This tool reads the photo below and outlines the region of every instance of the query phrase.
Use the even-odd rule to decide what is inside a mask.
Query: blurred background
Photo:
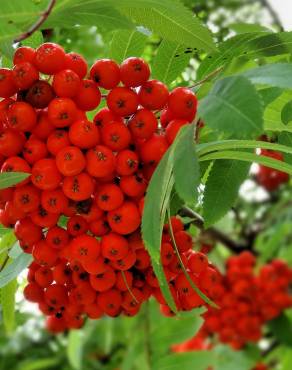
[[[44,319],[35,306],[24,301],[22,291],[26,279],[24,271],[19,278],[19,288],[16,295],[15,324],[9,328],[0,327],[0,370],[37,370],[41,369],[76,370],[142,370],[147,367],[144,363],[144,339],[146,311],[134,318],[108,318],[87,322],[83,329],[53,336],[44,330]],[[222,230],[236,237],[247,233],[256,251],[261,254],[262,261],[267,261],[272,257],[280,257],[292,264],[292,210],[279,206],[287,203],[291,197],[291,189],[288,183],[272,195],[255,182],[253,173],[257,171],[256,166],[240,192],[240,198],[233,210],[217,225]],[[204,22],[208,25],[213,32],[217,41],[222,41],[238,33],[245,32],[246,24],[256,23],[273,30],[292,30],[292,2],[288,0],[183,0],[186,6]],[[95,59],[111,55],[111,41],[115,35],[111,32],[100,31],[96,26],[89,27],[77,26],[69,29],[63,28],[49,29],[44,32],[44,39],[59,43],[68,51],[74,51],[82,54],[90,65]],[[150,303],[150,309],[154,340],[157,346],[164,346],[162,351],[168,351],[170,347],[191,337],[196,331],[196,327],[177,328],[175,320],[163,318],[159,315],[157,308]],[[291,350],[285,346],[280,350],[275,347],[268,354],[268,360],[272,365],[271,369],[288,370],[292,369],[292,357]],[[190,59],[187,68],[172,85],[192,85],[196,77],[196,70],[199,63],[205,56],[195,52]],[[145,38],[142,56],[151,63],[161,40],[155,34]],[[224,262],[230,253],[223,245],[217,245],[209,254],[211,260],[223,268]],[[263,352],[272,345],[267,337],[260,345],[259,353]],[[240,366],[228,367],[226,362],[225,370],[231,369],[240,370]],[[193,230],[194,239],[200,239],[197,231]],[[198,369],[195,365],[181,370],[192,370]],[[279,219],[285,221],[285,231]],[[230,354],[227,349],[224,353],[230,359]],[[265,250],[267,243],[275,243]],[[251,347],[250,352],[256,350]],[[260,223],[263,227],[257,228]]]

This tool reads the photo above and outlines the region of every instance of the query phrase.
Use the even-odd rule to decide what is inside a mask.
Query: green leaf
[[[4,189],[19,183],[29,177],[30,175],[29,173],[15,172],[2,172],[4,173],[0,173],[0,189]]]
[[[133,56],[140,56],[142,53],[146,44],[147,36],[135,30],[120,30],[114,32],[112,40],[110,46],[110,57],[120,63],[127,58]]]
[[[10,259],[10,263],[6,265],[6,266],[0,273],[0,288],[4,287],[5,286],[19,275],[32,261],[32,256],[29,254],[23,253],[16,258],[17,259],[11,260]]]
[[[249,33],[253,32],[257,32],[272,33],[272,30],[269,29],[261,25],[257,24],[245,23],[240,22],[236,23],[233,23],[228,26],[229,28],[238,34]]]
[[[291,347],[292,345],[292,321],[287,314],[284,313],[272,321],[270,321],[268,325],[273,334],[280,343]]]
[[[156,169],[152,177],[147,189],[141,227],[142,231],[142,235],[146,248],[150,255],[152,262],[153,269],[157,277],[163,294],[168,304],[173,311],[176,312],[176,307],[174,302],[167,282],[163,270],[160,259],[160,250],[163,226],[165,221],[166,211],[170,200],[171,194],[174,184],[173,168],[174,164],[174,154],[177,145],[184,136],[192,129],[190,125],[187,125],[181,128],[174,142],[165,154]]]
[[[259,149],[257,148],[272,150],[292,154],[292,149],[291,145],[284,145],[262,141],[250,140],[223,140],[219,141],[215,141],[207,143],[197,144],[196,148],[198,156],[202,156],[209,153],[218,151],[222,150],[237,149]]]
[[[261,96],[263,102],[263,106],[265,107],[272,103],[274,101],[280,96],[282,95],[283,91],[282,89],[275,87],[269,87],[259,90],[258,92]]]
[[[216,50],[210,31],[206,27],[202,26],[199,20],[178,0],[136,0],[132,1],[126,0],[119,0],[118,10],[119,9],[137,24],[142,25],[165,39],[178,43],[182,43],[186,46],[201,49],[208,51],[212,51]]]
[[[254,359],[250,358],[246,355],[244,351],[235,351],[230,348],[226,346],[219,345],[215,347],[212,351],[216,357],[216,361],[214,366],[214,370],[249,370],[253,368],[256,364]]]
[[[233,58],[245,57],[251,59],[286,54],[290,54],[292,51],[292,32],[287,32],[264,34],[261,32],[251,32],[237,35],[223,42],[219,46],[219,51],[209,55],[201,64],[198,70],[198,79],[202,78],[217,68],[225,65],[231,62]]]
[[[200,172],[199,165],[196,153],[194,137],[194,123],[186,127],[183,134],[179,136],[174,149],[174,158],[173,169],[175,184],[175,188],[177,192],[181,199],[188,203],[194,204],[197,198],[197,187],[199,186],[200,178]]]
[[[157,50],[154,58],[152,64],[152,74],[153,78],[160,80],[169,85],[172,82],[178,77],[179,77],[188,65],[191,57],[192,57],[192,53],[188,53],[185,47],[180,44],[175,43],[167,40],[162,40],[162,41]]]
[[[166,354],[171,346],[172,345],[181,343],[188,339],[192,338],[198,331],[203,324],[203,320],[201,316],[202,309],[192,311],[192,315],[183,316],[183,315],[177,318],[161,318],[160,322],[151,333],[151,345],[153,349],[153,352],[156,358],[161,356],[162,354]]]
[[[282,121],[282,111],[285,105],[292,100],[292,90],[288,91],[285,91],[278,97],[266,107],[264,114],[264,126],[265,130],[274,131],[287,131],[292,132],[292,122],[289,122],[285,125]]]
[[[169,201],[172,188],[174,183],[172,171],[173,169],[172,152],[172,148],[171,146],[163,157],[154,173],[148,186],[145,198],[145,202],[142,221],[142,235],[146,248],[150,255],[152,262],[153,269],[156,275],[160,285],[160,287],[169,305],[174,312],[177,310],[171,294],[160,260],[160,248],[162,233],[166,212],[166,207]]]
[[[278,140],[279,144],[280,144],[291,147],[292,149],[292,133],[288,132],[281,132],[279,136],[278,135]],[[284,159],[286,163],[292,164],[292,153],[288,154],[289,153],[284,153]]]
[[[210,366],[214,365],[215,361],[214,357],[210,351],[194,351],[190,352],[176,354],[172,354],[167,356],[160,359],[155,363],[154,362],[153,370],[180,370],[185,369],[206,370]]]
[[[231,209],[237,198],[240,186],[247,177],[250,165],[249,163],[240,162],[235,160],[216,160],[214,163],[209,174],[204,191],[203,210],[203,216],[205,220],[205,226],[207,227],[213,224],[219,220]]]
[[[20,362],[17,368],[17,370],[45,370],[53,368],[56,369],[57,366],[57,369],[59,364],[60,366],[60,359],[57,357],[52,358],[50,357],[51,358],[31,359],[23,361]]]
[[[21,44],[24,45],[29,46],[33,48],[36,48],[44,42],[43,36],[41,32],[40,31],[36,31],[38,32],[35,32],[28,38],[22,41]]]
[[[255,137],[262,132],[263,126],[263,111],[261,99],[254,86],[245,78],[237,76],[238,77],[228,77],[216,82],[213,88],[207,96],[203,99],[199,105],[199,115],[212,129],[237,137]]]
[[[90,0],[86,1],[82,0],[58,0],[58,1],[47,21],[43,24],[42,28],[52,28],[57,26],[62,28],[75,26],[76,24],[81,25],[86,25],[90,26],[95,25],[99,28],[103,29],[107,31],[113,30],[134,28],[133,23],[125,16],[120,13],[118,6],[122,1],[117,2],[114,0],[101,1],[103,0]]]
[[[9,334],[13,332],[15,324],[15,295],[17,288],[18,284],[16,279],[14,279],[11,281],[5,286],[0,289],[0,300],[2,312],[3,322],[5,329],[6,333]]]
[[[292,101],[288,101],[284,106],[282,110],[281,115],[282,122],[286,125],[290,122],[292,121]]]
[[[223,151],[216,153],[211,153],[199,158],[200,161],[206,161],[220,159],[235,159],[240,161],[253,162],[281,171],[285,172],[292,175],[292,166],[282,161],[277,160],[264,156],[254,154],[245,152],[235,151]]]
[[[80,330],[71,330],[69,334],[68,340],[67,351],[67,355],[69,362],[74,369],[76,370],[80,370],[82,366],[83,348],[83,332]]]
[[[269,85],[282,88],[286,88],[291,89],[292,87],[292,64],[286,63],[279,63],[275,64],[269,64],[265,65],[246,71],[243,75],[251,80],[254,84]]]

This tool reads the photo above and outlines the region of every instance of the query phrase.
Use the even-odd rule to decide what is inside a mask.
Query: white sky
[[[269,0],[270,3],[278,14],[280,18],[285,29],[285,30],[292,31],[292,0]]]

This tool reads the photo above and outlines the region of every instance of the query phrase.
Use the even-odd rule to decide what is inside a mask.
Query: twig
[[[44,12],[42,12],[39,18],[28,30],[17,37],[14,41],[14,43],[17,43],[22,41],[29,37],[40,28],[40,27],[46,20],[52,11],[53,8],[56,2],[56,0],[50,0],[50,1],[47,8]]]
[[[219,230],[213,227],[212,227],[205,229],[204,225],[204,221],[202,217],[194,211],[188,208],[188,207],[184,207],[180,210],[181,215],[189,217],[192,219],[191,223],[193,224],[199,229],[204,232],[204,234],[209,236],[212,239],[220,242],[230,249],[231,250],[236,253],[238,253],[245,250],[249,247],[246,243],[237,242],[232,239],[227,235]]]
[[[222,67],[219,67],[213,71],[201,80],[200,80],[196,82],[191,86],[188,88],[194,88],[201,85],[206,82],[208,81],[218,74],[223,70],[224,66],[220,66]]]

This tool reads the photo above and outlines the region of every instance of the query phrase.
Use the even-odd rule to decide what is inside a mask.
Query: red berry
[[[69,126],[74,122],[77,116],[77,108],[75,104],[72,99],[66,98],[54,98],[50,103],[48,109],[48,117],[52,124],[56,127],[60,128],[64,127]]]
[[[124,87],[117,87],[112,89],[107,96],[107,104],[110,110],[115,114],[122,116],[128,116],[136,112],[139,103],[137,94],[132,90],[128,88]]]
[[[53,81],[52,85],[55,92],[59,97],[72,98],[76,95],[77,95],[80,85],[80,79],[78,75],[73,71],[69,69],[66,69],[61,71],[54,75]]]
[[[150,70],[148,64],[141,58],[134,57],[130,57],[123,61],[120,68],[121,74],[121,80],[125,86],[130,87],[137,87],[143,85],[148,79],[150,75]]]
[[[0,97],[5,98],[7,98],[13,95],[17,92],[17,87],[15,84],[12,70],[5,68],[0,68]]]
[[[80,79],[82,79],[86,76],[87,72],[87,63],[85,59],[79,54],[72,52],[67,54],[66,53],[65,62],[65,67],[73,71],[78,75]]]
[[[109,90],[114,88],[119,84],[120,80],[120,69],[118,65],[112,60],[108,59],[100,59],[94,63],[90,70],[90,75],[91,79],[95,81],[97,85],[105,89]]]
[[[182,87],[178,87],[171,92],[169,96],[168,103],[168,108],[176,118],[185,119],[191,122],[195,117],[197,111],[197,107],[198,103],[196,96],[190,89]]]
[[[65,53],[62,47],[56,44],[52,43],[44,43],[37,49],[35,54],[33,63],[37,68],[40,72],[47,74],[54,74],[58,72],[64,68],[65,64]]]
[[[151,110],[159,110],[163,108],[167,103],[169,94],[167,87],[161,82],[157,80],[151,80],[147,82],[140,88],[138,96],[139,96],[139,98],[140,104],[142,104],[144,108]]]

